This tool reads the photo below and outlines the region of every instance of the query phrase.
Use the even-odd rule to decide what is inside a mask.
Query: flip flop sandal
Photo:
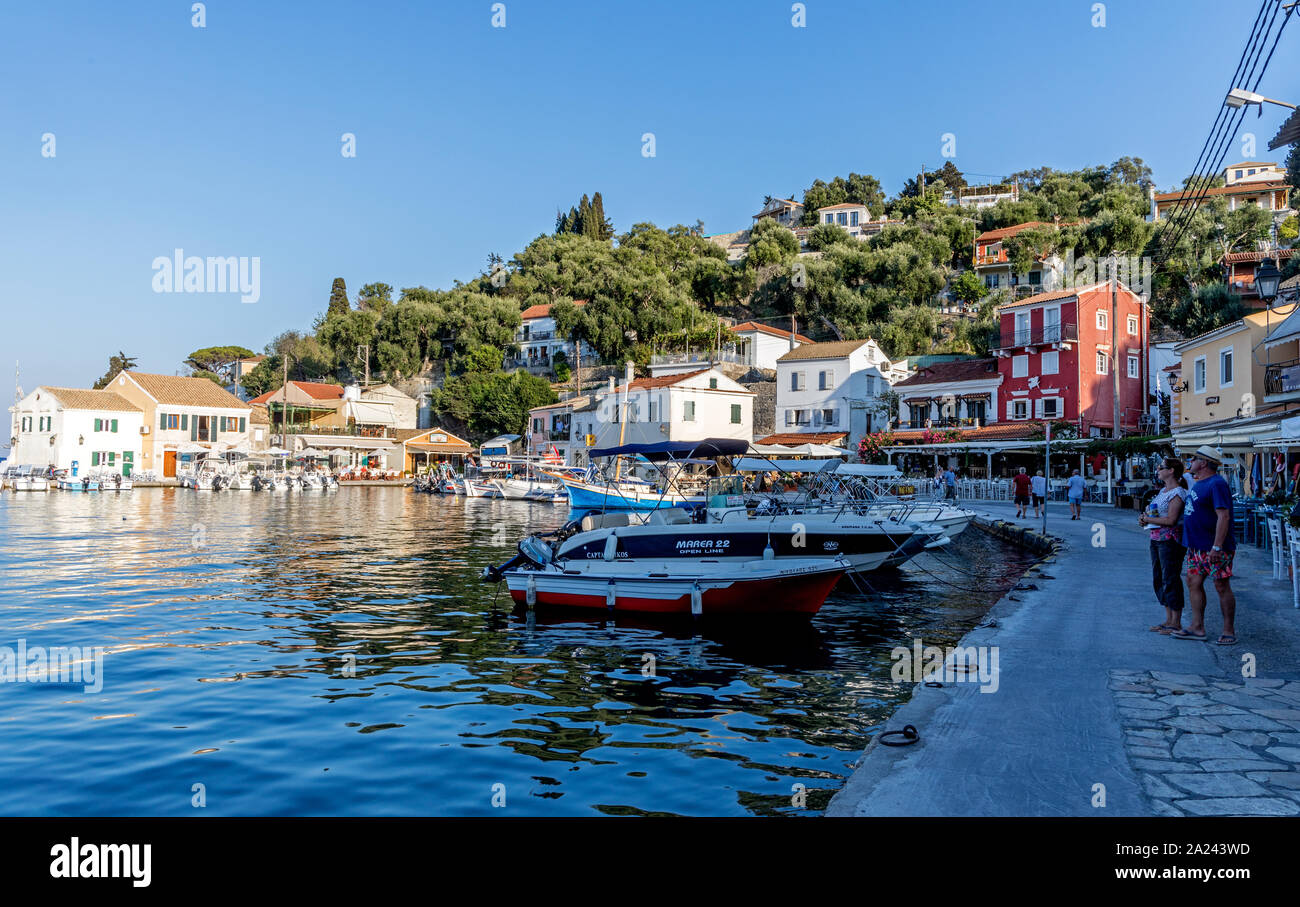
[[[1163,624],[1161,625],[1154,625],[1149,628],[1149,632],[1157,632],[1159,633],[1173,630],[1178,628]]]
[[[1171,638],[1180,639],[1201,641],[1203,642],[1207,641],[1207,633],[1196,634],[1180,629],[1169,634]]]
[[[1237,644],[1237,636],[1229,634],[1223,634],[1217,641],[1217,645],[1224,646],[1229,646]]]

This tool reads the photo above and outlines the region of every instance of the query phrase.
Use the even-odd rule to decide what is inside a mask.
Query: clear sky
[[[744,228],[766,194],[796,194],[816,178],[871,172],[892,196],[920,166],[940,167],[942,135],[956,135],[956,165],[969,174],[997,176],[1037,165],[1069,170],[1133,155],[1146,159],[1162,189],[1179,183],[1198,155],[1258,9],[1257,0],[1114,0],[1105,4],[1105,27],[1095,27],[1092,0],[1001,0],[997,3],[806,0],[806,27],[796,29],[789,0],[587,2],[506,0],[505,28],[493,28],[492,2],[207,2],[205,28],[193,28],[190,0],[119,3],[48,1],[0,10],[0,277],[3,281],[0,370],[21,361],[23,384],[90,385],[118,349],[137,356],[143,370],[174,374],[195,347],[237,343],[258,351],[279,330],[309,328],[339,275],[353,294],[365,282],[443,287],[478,274],[491,251],[507,256],[553,226],[556,211],[599,189],[615,226],[704,222],[706,233]],[[244,305],[237,294],[155,293],[152,261],[179,248],[187,255],[260,258],[260,300]],[[1300,100],[1300,24],[1290,24],[1260,91],[1271,97]],[[1258,135],[1257,159],[1281,159],[1265,149],[1283,113],[1275,107],[1244,121]],[[342,134],[355,134],[355,158],[342,155]],[[655,157],[641,155],[646,132],[655,134]]]

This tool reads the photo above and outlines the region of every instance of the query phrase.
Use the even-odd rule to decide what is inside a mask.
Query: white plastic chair
[[[1273,579],[1278,580],[1282,579],[1284,575],[1285,565],[1284,539],[1281,518],[1275,515],[1269,515],[1266,520],[1268,529],[1272,559]]]
[[[1293,608],[1300,608],[1300,531],[1293,527],[1288,523],[1285,528],[1286,538],[1291,571],[1291,576],[1293,591]]]

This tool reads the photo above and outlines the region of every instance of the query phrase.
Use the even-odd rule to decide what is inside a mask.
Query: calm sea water
[[[898,572],[872,574],[867,597],[843,583],[813,621],[710,624],[527,614],[477,578],[482,566],[508,559],[524,532],[559,526],[567,514],[560,506],[421,495],[397,488],[346,488],[334,493],[296,494],[143,489],[121,494],[2,494],[0,507],[0,646],[104,646],[103,689],[39,683],[0,683],[0,815],[193,815],[199,812],[228,815],[694,815],[817,814],[844,781],[871,728],[885,720],[911,687],[891,682],[889,650],[917,635],[934,646],[954,643],[1023,571],[1027,557],[973,528],[937,557],[924,556]],[[790,804],[796,782],[809,789],[806,809]]]

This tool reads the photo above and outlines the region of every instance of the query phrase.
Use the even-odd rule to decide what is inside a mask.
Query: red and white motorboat
[[[732,614],[815,614],[848,567],[842,558],[776,558],[729,562],[716,559],[627,560],[553,561],[541,544],[531,545],[521,544],[521,555],[502,567],[486,569],[484,580],[504,580],[515,603],[597,609],[614,612],[643,612],[702,616]]]

